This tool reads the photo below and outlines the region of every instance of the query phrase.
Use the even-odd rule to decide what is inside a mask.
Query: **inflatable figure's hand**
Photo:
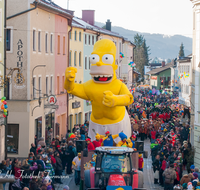
[[[104,103],[102,104],[108,107],[112,107],[116,106],[116,96],[110,91],[106,91],[102,94],[104,94],[103,101],[102,103]]]
[[[77,68],[72,67],[68,67],[66,70],[65,75],[67,80],[71,82],[73,82],[75,79],[77,71]]]

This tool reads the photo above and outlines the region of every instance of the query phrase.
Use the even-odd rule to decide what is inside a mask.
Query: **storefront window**
[[[37,135],[37,139],[41,138],[42,136],[42,117],[39,117],[39,118],[35,120],[35,135]]]
[[[51,113],[45,116],[45,142],[48,144],[46,145],[50,145],[50,143],[52,139],[54,136],[54,120],[55,114],[53,113]]]
[[[7,152],[10,153],[14,153],[18,154],[18,150],[19,136],[19,124],[8,124],[8,128],[7,143],[8,143],[7,146]]]

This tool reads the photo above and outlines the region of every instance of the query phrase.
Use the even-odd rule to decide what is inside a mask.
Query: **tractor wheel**
[[[87,188],[91,188],[90,177],[90,170],[85,170],[84,173],[84,179],[85,185]]]
[[[144,181],[143,176],[143,172],[141,171],[137,171],[138,175],[138,188],[143,188]]]

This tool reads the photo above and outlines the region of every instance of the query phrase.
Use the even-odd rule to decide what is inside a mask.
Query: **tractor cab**
[[[109,190],[110,188],[111,190],[114,185],[116,188],[123,187],[129,187],[130,190],[132,189],[143,188],[143,172],[137,170],[135,162],[139,163],[138,162],[138,153],[133,154],[135,152],[132,148],[124,147],[99,147],[95,149],[96,157],[96,163],[94,168],[93,166],[90,170],[86,170],[84,174],[84,178],[85,184],[86,189],[105,189]]]

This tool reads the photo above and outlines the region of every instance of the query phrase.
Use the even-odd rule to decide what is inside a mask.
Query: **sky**
[[[95,10],[95,21],[105,23],[109,18],[112,23],[112,26],[119,26],[128,29],[140,32],[152,33],[156,33],[168,35],[173,35],[177,34],[182,35],[189,37],[192,37],[192,29],[193,19],[192,8],[193,6],[190,0],[69,0],[69,9],[75,11],[74,15],[82,19],[82,10],[88,9]],[[67,0],[54,0],[52,1],[64,8],[67,8]]]

